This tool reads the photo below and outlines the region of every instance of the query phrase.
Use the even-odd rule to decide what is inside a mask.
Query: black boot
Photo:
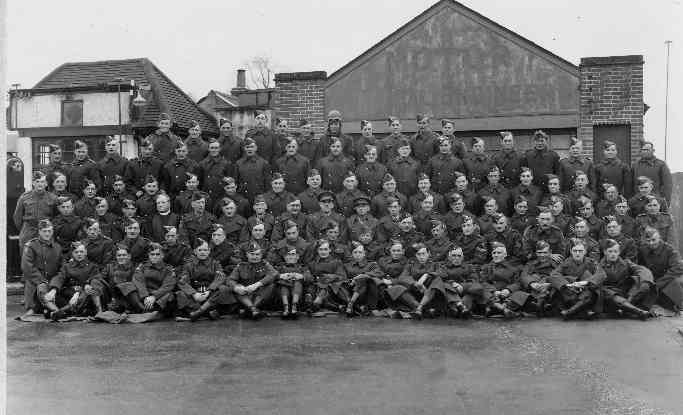
[[[563,310],[560,313],[562,317],[564,320],[568,320],[576,314],[583,310],[589,303],[590,302],[584,301],[580,301],[576,303],[571,307],[569,309]]]

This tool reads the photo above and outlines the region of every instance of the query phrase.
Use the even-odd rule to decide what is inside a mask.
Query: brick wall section
[[[628,56],[594,57],[582,58],[579,68],[580,74],[579,124],[578,133],[584,144],[584,152],[588,157],[593,157],[593,126],[609,124],[631,124],[631,159],[635,160],[639,153],[639,144],[643,139],[643,117],[644,113],[643,92],[643,55],[630,55]]]
[[[325,86],[327,75],[324,71],[280,73],[275,75],[276,98],[273,107],[276,117],[287,120],[291,131],[297,131],[299,120],[303,118],[311,121],[315,134],[322,134],[326,128],[325,99]]]

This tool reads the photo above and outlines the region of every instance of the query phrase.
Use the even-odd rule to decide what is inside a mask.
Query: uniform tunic
[[[518,307],[522,307],[526,302],[529,295],[521,291],[521,285],[519,281],[520,273],[520,268],[506,260],[498,263],[490,262],[484,265],[481,270],[480,279],[484,286],[484,289],[489,292],[490,301],[499,302],[502,300],[493,296],[494,291],[498,291],[506,289],[510,292],[508,300],[512,302]]]
[[[653,191],[667,200],[667,202],[671,200],[672,188],[672,183],[671,174],[666,162],[655,157],[650,158],[641,158],[632,164],[632,182],[634,186],[632,193],[636,193],[637,191],[635,184],[638,177],[643,176],[650,178],[653,182]]]
[[[133,280],[133,276],[135,271],[135,267],[132,263],[124,264],[120,264],[116,262],[108,263],[91,282],[92,287],[96,290],[99,296],[105,296],[115,298],[119,300],[128,295],[136,290]]]
[[[379,287],[382,283],[381,278],[383,277],[383,273],[379,266],[376,262],[363,259],[359,261],[352,259],[344,263],[344,267],[348,277],[352,280],[353,291],[365,294],[359,298],[360,302],[364,302],[370,309],[376,309],[378,303],[380,294]]]
[[[639,250],[639,262],[649,269],[653,275],[654,281],[660,296],[666,297],[673,305],[678,310],[683,309],[683,262],[678,251],[670,244],[663,242],[656,248],[651,248],[648,246],[641,246]]]
[[[603,238],[599,242],[600,248],[600,252],[601,256],[606,248],[608,239],[612,239],[619,243],[620,249],[620,256],[621,258],[630,260],[635,263],[637,260],[638,249],[635,241],[633,238],[629,237],[622,233],[615,237],[610,237],[603,233]]]
[[[111,239],[116,243],[122,240],[124,236],[125,232],[124,226],[121,217],[117,216],[110,212],[107,212],[103,215],[98,215],[94,218],[98,221],[100,227],[101,233]]]
[[[433,261],[443,261],[447,258],[448,253],[454,245],[446,235],[441,237],[428,239],[425,243],[429,250]]]
[[[647,227],[652,227],[658,230],[662,240],[671,243],[674,238],[673,220],[669,214],[660,212],[654,215],[644,213],[637,216],[635,220],[636,228],[636,238],[640,240],[641,243],[644,242],[644,232]]]
[[[370,214],[365,215],[361,217],[355,213],[346,219],[346,228],[348,232],[348,240],[353,241],[358,241],[360,235],[366,228],[370,230],[374,236],[376,233],[379,220]]]
[[[628,298],[630,294],[634,294],[639,291],[647,291],[650,285],[654,283],[651,271],[644,267],[627,260],[620,258],[613,262],[607,261],[604,257],[599,264],[605,273],[605,278],[602,282],[602,288],[601,293],[606,300],[611,300],[616,296],[624,298]]]
[[[522,156],[514,149],[501,149],[492,156],[492,161],[500,170],[500,183],[507,188],[513,188],[519,184],[519,179]]]
[[[345,189],[340,192],[336,194],[336,206],[338,211],[345,217],[349,217],[355,213],[354,206],[354,202],[356,198],[363,197],[367,197],[361,190],[357,189],[349,190],[345,188]]]
[[[567,198],[569,199],[571,208],[570,212],[564,212],[570,215],[575,215],[579,214],[579,210],[582,206],[580,199],[583,197],[587,198],[591,200],[594,207],[599,197],[592,191],[587,188],[582,190],[575,188],[567,194]]]
[[[158,178],[160,178],[164,162],[155,156],[151,156],[147,157],[141,157],[130,160],[124,178],[127,187],[131,192],[136,193],[142,190],[147,176],[152,176]],[[169,160],[169,158],[164,160]]]
[[[239,253],[236,245],[230,242],[227,239],[218,245],[211,241],[209,245],[210,249],[210,257],[219,262],[222,268],[226,270],[226,272],[231,272],[233,268],[239,261],[238,257]]]
[[[431,231],[434,225],[434,221],[442,221],[442,216],[436,212],[420,210],[413,215],[414,222],[417,230],[425,235],[431,235]]]
[[[479,265],[483,264],[487,261],[488,255],[486,240],[479,233],[474,233],[467,235],[461,233],[456,235],[453,241],[455,245],[462,248],[464,257],[464,261],[474,265]]]
[[[555,151],[546,149],[540,151],[534,148],[526,151],[523,155],[520,164],[521,166],[530,168],[533,174],[533,184],[542,188],[544,187],[546,180],[546,175],[551,174],[560,175],[560,160],[559,156]]]
[[[505,187],[500,183],[494,184],[487,184],[477,191],[477,205],[473,208],[475,212],[483,212],[484,198],[489,197],[495,199],[500,212],[509,216],[512,211],[513,199],[511,192],[511,190]]]
[[[87,258],[92,262],[102,267],[113,261],[114,257],[114,241],[103,235],[101,235],[94,239],[86,238],[82,240],[87,250]]]
[[[335,136],[331,135],[328,130],[320,139],[320,145],[319,143],[320,155],[319,160],[329,155],[330,153],[330,145],[334,138],[338,138],[342,144],[342,154],[348,157],[351,157],[352,151],[351,151],[353,140],[351,137],[345,134],[340,134],[339,136]]]
[[[133,278],[133,282],[141,299],[143,299],[149,296],[153,296],[162,310],[168,306],[169,302],[173,300],[173,290],[176,285],[177,281],[176,275],[171,266],[161,262],[152,264],[149,260],[137,266]]]
[[[109,212],[119,216],[123,214],[122,208],[123,206],[123,200],[127,199],[135,201],[137,197],[132,193],[126,190],[122,192],[117,192],[113,191],[109,193],[106,197],[108,204],[109,208]]]
[[[487,184],[487,176],[490,170],[494,165],[494,164],[487,154],[480,154],[472,152],[469,152],[463,161],[466,171],[467,178],[473,190],[478,191]]]
[[[200,216],[193,213],[189,213],[182,216],[179,227],[179,239],[184,242],[192,246],[196,242],[196,238],[201,238],[206,241],[210,240],[211,236],[211,228],[212,224],[216,223],[216,217],[210,213],[205,211]]]
[[[29,240],[38,236],[38,222],[43,219],[48,219],[53,217],[56,209],[57,201],[57,197],[53,194],[46,191],[40,191],[32,190],[25,193],[19,197],[13,216],[13,220],[16,227],[20,230],[19,239],[20,246],[24,246]]]
[[[311,134],[307,136],[298,135],[297,139],[298,147],[298,153],[304,157],[308,159],[311,165],[315,165],[320,158],[322,158],[320,146],[320,139],[316,138],[314,134]]]
[[[399,192],[390,193],[384,190],[376,195],[371,199],[371,211],[374,217],[382,217],[389,214],[388,209],[389,202],[389,198],[394,198],[398,200],[399,204],[404,211],[407,206],[407,199],[405,195]]]
[[[262,216],[258,217],[256,216],[252,216],[247,219],[247,225],[242,229],[241,238],[240,236],[241,241],[247,241],[251,236],[251,232],[253,227],[258,223],[263,224],[265,229],[265,239],[270,240],[272,237],[272,232],[275,225],[275,218],[272,214],[267,213]]]
[[[411,137],[410,142],[412,151],[411,153],[414,158],[423,165],[427,163],[432,156],[438,152],[439,145],[436,134],[431,131],[425,130],[418,132]]]
[[[270,164],[263,158],[257,155],[245,156],[236,162],[235,178],[237,183],[238,191],[240,193],[252,202],[255,196],[265,193],[269,187],[270,182],[271,170]]]
[[[447,138],[451,146],[451,153],[456,157],[461,160],[465,157],[467,153],[467,149],[462,139],[458,138],[451,134],[450,135],[442,133],[442,135]]]
[[[177,270],[180,267],[187,262],[192,255],[192,250],[190,246],[186,244],[181,242],[177,242],[173,244],[170,244],[166,241],[161,243],[163,249],[164,257],[164,263],[172,267]]]
[[[265,127],[263,128],[253,128],[248,130],[245,135],[245,138],[251,138],[256,142],[257,148],[257,154],[270,164],[278,157],[280,156],[281,152],[277,138],[273,131]]]
[[[268,260],[270,263],[275,265],[284,263],[286,254],[292,249],[295,249],[299,257],[299,261],[303,263],[308,263],[310,254],[308,249],[312,246],[302,238],[300,236],[296,241],[292,241],[285,239],[280,240],[272,244],[268,255]]]
[[[186,309],[191,310],[199,308],[200,304],[193,297],[194,294],[199,293],[210,292],[209,296],[207,300],[214,304],[231,304],[235,302],[235,299],[226,283],[227,278],[219,262],[211,258],[201,260],[193,255],[178,273],[178,279],[177,288],[175,295],[178,309],[182,310]]]
[[[227,136],[221,134],[217,139],[221,146],[220,154],[224,156],[228,160],[230,164],[234,166],[239,159],[243,157],[243,140],[231,134]]]
[[[375,137],[370,137],[360,136],[360,137],[352,139],[350,159],[351,158],[356,166],[364,162],[364,156],[366,152],[366,146],[369,145],[377,146],[377,141]]]
[[[359,165],[356,170],[356,176],[359,183],[358,188],[370,197],[372,197],[382,191],[382,180],[388,171],[385,165],[375,162],[370,163],[366,162]]]
[[[534,185],[526,186],[521,184],[516,187],[512,189],[510,196],[511,196],[511,201],[513,201],[519,196],[523,196],[527,199],[528,205],[528,214],[532,216],[538,216],[538,204],[540,203],[542,196],[542,192],[540,188]]]
[[[541,240],[545,241],[550,245],[551,253],[556,254],[564,255],[565,251],[565,239],[563,233],[558,227],[551,225],[547,228],[543,228],[538,224],[528,227],[523,234],[523,249],[527,259],[532,259],[535,257],[536,243]]]
[[[150,221],[150,225],[148,229],[148,233],[144,236],[155,242],[161,242],[165,240],[166,231],[165,226],[172,226],[177,229],[179,227],[181,216],[175,213],[171,212],[165,215],[162,215],[158,213],[153,216]]]
[[[396,182],[396,190],[407,197],[411,196],[417,192],[417,178],[422,169],[421,164],[415,159],[411,157],[403,158],[405,157],[398,156],[387,163],[388,172],[393,176]]]
[[[68,190],[73,193],[79,195],[81,194],[86,180],[90,180],[94,182],[97,187],[98,191],[102,191],[102,180],[98,166],[91,158],[86,158],[82,160],[75,159],[71,164],[69,171],[68,184]]]
[[[288,202],[295,199],[294,195],[286,190],[277,193],[272,190],[270,190],[263,195],[267,205],[267,209],[268,213],[274,217],[278,217],[287,211],[286,209]]]
[[[64,256],[70,251],[72,243],[80,239],[81,230],[84,224],[83,218],[73,215],[65,216],[60,214],[52,221],[54,230],[53,235],[54,240],[62,246]]]
[[[140,264],[144,262],[148,259],[148,248],[151,241],[148,239],[141,236],[136,237],[138,238],[132,239],[127,237],[121,242],[128,247],[131,257],[132,262],[135,264]]]
[[[328,224],[331,219],[338,224],[341,236],[346,234],[345,223],[345,218],[336,212],[332,212],[329,214],[325,214],[321,211],[319,211],[309,215],[308,225],[306,229],[306,239],[310,241],[319,239],[324,237],[324,233],[321,229]]]
[[[247,286],[259,282],[263,286],[250,295],[257,295],[261,296],[264,302],[269,300],[273,293],[273,285],[279,274],[272,265],[266,261],[261,261],[257,263],[243,262],[236,266],[228,278],[227,284],[231,289],[238,285]]]
[[[303,192],[306,188],[307,175],[311,167],[311,163],[308,158],[300,154],[293,155],[283,155],[276,160],[274,166],[274,171],[281,173],[285,181],[285,190],[295,195]]]
[[[92,280],[96,277],[99,271],[99,267],[87,259],[80,261],[71,259],[63,264],[59,273],[52,278],[49,283],[49,289],[55,289],[56,293],[55,302],[59,308],[68,303],[70,299],[76,292],[81,291],[86,284],[90,284]],[[75,307],[77,312],[81,312],[87,298],[82,291],[79,300]]]
[[[182,142],[182,139],[171,132],[172,131],[163,132],[159,129],[145,138],[153,144],[153,153],[159,160],[170,160],[173,156],[174,151],[178,142]]]
[[[163,165],[160,180],[163,188],[167,190],[170,195],[175,196],[186,189],[186,182],[188,178],[187,174],[190,173],[194,174],[198,173],[198,166],[197,162],[189,158],[180,159],[174,158]]]
[[[424,172],[430,177],[433,190],[438,193],[446,194],[452,190],[455,186],[456,172],[465,173],[465,166],[461,159],[450,153],[448,154],[444,154],[440,153],[432,157],[424,167]]]
[[[94,197],[91,198],[84,196],[75,203],[74,210],[74,214],[83,218],[95,218],[97,215],[96,211],[96,207],[98,203]]]
[[[222,215],[221,207],[219,202],[222,198],[227,197],[231,199],[236,205],[236,213],[246,218],[252,215],[252,207],[249,201],[239,193],[227,193],[223,192],[216,200],[212,200],[213,204],[210,211],[215,215],[218,216]]]
[[[485,305],[487,300],[485,296],[484,285],[479,282],[479,274],[471,264],[464,263],[457,265],[449,261],[444,261],[440,266],[441,277],[444,284],[444,288],[443,293],[448,303],[456,303],[460,301],[470,310],[474,304]],[[453,286],[453,282],[462,286],[462,292],[457,291]]]
[[[194,161],[198,163],[206,157],[208,156],[208,143],[200,137],[196,138],[187,137],[184,142],[187,147],[188,151],[187,157]]]
[[[574,157],[570,156],[560,160],[560,174],[559,174],[562,191],[567,192],[573,187],[576,175],[576,171],[581,171],[587,175],[589,179],[594,178],[593,164],[591,159],[579,156],[580,157]]]
[[[385,165],[391,160],[398,156],[398,151],[399,143],[403,140],[410,140],[409,138],[401,133],[396,134],[392,133],[385,137],[377,139],[376,142],[378,153],[378,159],[379,163]]]
[[[311,214],[320,210],[320,206],[317,197],[323,191],[320,188],[314,189],[310,187],[303,192],[298,194],[297,198],[301,201],[302,207],[302,211],[307,214]]]
[[[639,194],[637,194],[629,199],[628,203],[629,209],[629,214],[634,218],[641,214],[646,213],[646,206],[648,202],[647,197]],[[668,212],[668,205],[665,199],[657,196],[653,196],[658,200],[660,207],[660,212]]]
[[[426,193],[419,192],[409,197],[408,208],[411,213],[417,213],[421,209],[421,205],[423,201],[426,197],[428,195],[432,196],[434,200],[434,211],[440,214],[445,214],[448,210],[446,203],[442,195],[431,190]]]
[[[25,244],[21,260],[21,266],[24,284],[24,306],[26,310],[34,309],[38,304],[36,294],[43,295],[48,292],[46,284],[58,273],[62,265],[63,258],[62,253],[62,248],[59,243],[52,241],[46,241],[39,238],[34,238]],[[39,294],[38,289],[41,284],[45,285],[41,288]]]
[[[515,229],[507,227],[503,232],[498,232],[494,229],[484,234],[484,237],[487,243],[489,253],[492,252],[492,243],[497,242],[501,243],[506,246],[507,257],[510,262],[514,264],[518,264],[523,263],[526,259],[523,254],[522,234]]]
[[[343,181],[346,173],[355,169],[354,163],[352,159],[348,158],[342,154],[336,156],[330,155],[319,160],[317,167],[321,175],[322,181],[321,187],[334,193],[340,192],[343,188]]]
[[[204,191],[208,193],[210,198],[215,199],[223,192],[223,183],[222,181],[224,177],[232,177],[234,174],[234,167],[226,158],[221,155],[214,157],[209,155],[198,164],[197,168],[200,184],[200,188]]]
[[[526,229],[528,227],[536,224],[536,217],[531,216],[528,214],[520,215],[519,213],[515,212],[509,220],[509,227],[517,231],[522,235]]]
[[[616,186],[618,192],[628,197],[631,193],[631,172],[629,166],[617,158],[612,159],[606,159],[599,162],[594,165],[594,176],[591,182],[594,187],[594,191],[601,195],[604,191],[603,184],[609,183]]]
[[[115,153],[112,154],[106,154],[102,159],[97,162],[97,167],[99,171],[99,174],[102,179],[102,189],[100,189],[100,193],[107,196],[112,190],[112,186],[116,175],[123,176],[127,168],[128,160],[120,155]]]

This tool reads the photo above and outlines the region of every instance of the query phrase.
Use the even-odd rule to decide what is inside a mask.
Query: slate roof
[[[125,84],[133,80],[137,86],[150,89],[151,96],[145,95],[148,103],[140,119],[132,125],[139,128],[156,127],[159,114],[165,112],[172,116],[177,128],[187,129],[193,119],[201,125],[203,132],[218,134],[217,121],[212,115],[199,106],[155,65],[147,58],[130,59],[65,63],[59,66],[35,85],[34,89],[58,88],[76,86],[92,86],[114,82],[114,78],[121,77]]]

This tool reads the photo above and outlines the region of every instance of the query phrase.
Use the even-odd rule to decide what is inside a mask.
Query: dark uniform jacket
[[[257,263],[242,262],[238,265],[235,268],[230,275],[227,282],[229,286],[233,287],[239,284],[245,286],[258,282],[260,282],[264,285],[272,284],[278,276],[278,273],[272,265],[266,261],[262,261]]]
[[[243,157],[243,143],[241,139],[232,135],[227,136],[220,135],[217,139],[221,146],[221,154],[228,160],[230,164],[234,166],[239,159]]]
[[[377,146],[377,141],[375,137],[369,137],[361,136],[357,138],[352,138],[350,158],[353,160],[355,165],[360,164],[364,162],[364,155],[366,151],[366,145],[372,145]],[[379,147],[378,149],[378,156],[379,154]]]
[[[274,217],[278,217],[286,212],[287,203],[295,198],[293,194],[286,190],[281,191],[283,192],[275,193],[272,189],[263,195],[267,205],[267,211]]]
[[[446,194],[452,190],[455,186],[456,172],[465,173],[465,166],[460,158],[458,158],[452,154],[443,154],[439,153],[431,158],[425,166],[423,171],[431,178],[432,189],[437,192],[442,194]]]
[[[182,216],[179,228],[179,239],[182,241],[187,243],[192,246],[196,242],[196,238],[201,238],[206,241],[210,240],[211,234],[211,225],[216,222],[216,218],[213,214],[206,212],[198,216],[193,213],[189,213]]]
[[[265,239],[270,240],[272,236],[272,232],[275,225],[275,217],[269,213],[265,213],[262,217],[250,216],[247,220],[247,225],[243,229],[240,237],[241,241],[248,241],[251,237],[251,231],[254,226],[258,223],[263,223],[265,230]]]
[[[181,216],[175,213],[171,212],[166,215],[162,215],[158,213],[153,216],[150,221],[150,225],[146,236],[153,241],[159,243],[164,241],[166,232],[165,226],[172,226],[177,229],[179,227],[180,221]]]
[[[50,281],[59,271],[62,265],[63,258],[62,253],[62,248],[59,243],[52,241],[45,241],[39,238],[34,238],[27,243],[24,248],[21,260],[21,267],[24,281],[29,281],[35,284]]]
[[[385,165],[391,160],[398,156],[398,151],[399,143],[403,140],[410,140],[409,138],[401,133],[396,134],[392,133],[387,136],[383,138],[378,138],[376,142],[378,153],[378,162]]]
[[[177,242],[172,245],[165,241],[160,243],[162,244],[164,255],[164,263],[171,266],[175,269],[177,269],[189,260],[192,255],[192,250],[190,246],[186,244],[181,242]]]
[[[352,151],[352,147],[353,139],[349,136],[345,134],[341,134],[338,136],[334,136],[327,132],[320,138],[319,151],[319,156],[318,160],[322,159],[330,154],[330,145],[334,137],[339,138],[342,144],[342,152],[346,157],[351,157]]]
[[[645,267],[619,257],[615,262],[608,261],[604,258],[600,261],[599,265],[604,271],[605,278],[602,282],[602,286],[608,288],[615,288],[619,290],[630,288],[633,284],[638,285],[642,283],[653,283],[653,277],[651,272]]]
[[[114,241],[103,235],[101,235],[95,239],[86,238],[82,240],[87,250],[87,258],[92,262],[102,267],[114,260]]]
[[[215,200],[211,199],[212,205],[210,210],[214,215],[218,216],[222,215],[221,207],[219,202],[222,198],[227,197],[231,199],[236,205],[236,213],[246,218],[252,214],[252,207],[249,201],[239,193],[234,193],[228,194],[223,191]]]
[[[465,216],[475,217],[472,213],[466,210],[460,213],[451,210],[443,216],[444,223],[446,227],[448,234],[451,239],[454,239],[457,235],[462,233],[462,224],[464,220]]]
[[[316,189],[309,187],[307,189],[297,195],[298,199],[301,201],[302,207],[302,211],[307,214],[311,214],[320,210],[320,206],[317,197],[323,191],[320,188]]]
[[[593,164],[591,159],[583,157],[568,157],[560,160],[560,174],[559,174],[562,192],[570,191],[574,185],[576,171],[581,171],[587,174],[589,180],[594,178]]]
[[[495,229],[484,234],[484,237],[488,245],[488,249],[489,253],[492,252],[492,244],[496,241],[505,245],[508,256],[507,258],[513,263],[520,263],[525,261],[526,259],[523,254],[523,246],[521,233],[514,229],[509,227],[502,232],[497,232]]]
[[[480,276],[480,280],[493,286],[497,290],[508,289],[511,293],[517,291],[521,288],[519,283],[520,271],[520,267],[506,260],[499,263],[490,262],[484,265],[481,269]]]
[[[309,134],[311,135],[305,137],[301,135],[297,136],[298,149],[298,153],[308,159],[311,165],[315,165],[321,157],[320,143],[320,139],[316,138],[314,134]]]
[[[82,218],[73,214],[68,216],[65,216],[60,214],[52,221],[54,230],[53,235],[54,240],[60,244],[64,250],[63,253],[65,255],[70,251],[71,243],[79,240],[81,232],[84,222]]]
[[[431,190],[427,193],[432,196],[434,201],[434,205],[433,210],[440,214],[445,214],[448,210],[444,197],[440,194]],[[421,208],[422,201],[426,198],[427,195],[419,191],[415,194],[409,197],[408,210],[412,213],[417,213]]]
[[[536,225],[536,218],[527,214],[521,215],[515,212],[509,220],[509,227],[518,231],[522,236],[526,229],[526,228],[532,225]],[[557,224],[554,225],[559,227]]]
[[[90,282],[99,272],[99,267],[95,264],[90,262],[87,258],[81,261],[76,261],[75,259],[71,259],[63,264],[58,274],[53,277],[50,281],[49,286],[58,290],[67,287],[82,287]]]
[[[103,215],[99,215],[94,218],[99,222],[101,233],[106,236],[112,239],[115,243],[120,241],[123,239],[125,231],[123,223],[121,217],[110,212],[107,212]]]
[[[149,175],[160,179],[164,162],[160,159],[153,156],[141,157],[129,161],[126,173],[124,177],[127,187],[131,192],[136,193],[142,191],[146,177]]]
[[[648,202],[646,196],[639,194],[637,194],[628,200],[629,213],[632,217],[636,217],[641,214],[646,212],[646,206]],[[658,201],[660,205],[660,212],[668,212],[668,204],[664,198],[656,196],[654,196]]]
[[[257,155],[247,156],[240,159],[236,162],[235,178],[237,183],[239,193],[252,202],[255,196],[265,193],[270,186],[271,168],[269,163],[263,158]]]
[[[120,193],[112,191],[106,197],[108,204],[110,212],[119,216],[123,214],[122,210],[123,204],[123,200],[127,199],[135,201],[137,197],[132,193],[127,190],[123,190],[125,191]]]
[[[389,214],[387,206],[388,206],[390,197],[398,199],[400,205],[403,211],[407,206],[407,199],[405,195],[397,191],[392,193],[387,192],[383,190],[383,191],[376,195],[371,199],[371,211],[374,217],[382,217]]]
[[[492,161],[500,170],[501,174],[500,183],[504,185],[507,188],[512,188],[519,184],[519,179],[522,156],[515,150],[511,150],[501,149],[492,156]]]
[[[487,154],[480,154],[472,152],[469,152],[463,161],[466,171],[466,175],[472,189],[476,191],[485,186],[487,182],[487,175],[494,163]]]
[[[68,184],[68,190],[73,193],[78,195],[82,195],[85,182],[86,179],[93,181],[97,187],[98,191],[101,191],[102,187],[102,180],[98,166],[91,158],[86,158],[82,160],[73,159],[69,169]]]
[[[200,183],[200,187],[203,191],[207,192],[212,199],[216,199],[223,191],[223,178],[228,176],[232,177],[234,173],[234,166],[224,157],[220,155],[215,157],[209,155],[198,164],[197,171]]]
[[[472,264],[480,265],[486,263],[488,256],[488,251],[486,241],[480,234],[475,232],[469,235],[466,235],[462,233],[457,234],[453,242],[458,246],[462,248],[465,261]]]
[[[387,163],[388,172],[394,177],[397,185],[397,191],[401,193],[407,197],[411,196],[417,192],[417,178],[422,169],[420,162],[412,157],[403,158],[400,155]]]
[[[208,156],[208,143],[201,138],[193,138],[189,137],[185,139],[185,145],[187,146],[188,152],[187,157],[198,163],[206,157]]]
[[[511,190],[511,200],[514,201],[517,196],[523,196],[527,199],[528,203],[528,211],[529,215],[534,216],[538,216],[538,205],[541,201],[542,193],[543,193],[540,188],[534,185],[526,186],[521,184]]]
[[[442,261],[446,260],[449,251],[454,245],[446,235],[438,238],[432,238],[426,241],[425,244],[428,247],[431,254],[431,261]]]
[[[47,175],[48,190],[53,188],[53,182],[59,172],[64,175],[67,179],[69,177],[70,163],[60,161],[58,162],[51,162],[41,170]]]
[[[555,151],[546,149],[540,151],[533,148],[526,151],[523,155],[520,164],[521,166],[525,166],[530,168],[533,174],[533,183],[543,189],[546,179],[545,174],[551,174],[560,175],[560,160],[559,156]]]
[[[41,219],[52,218],[55,213],[57,202],[57,197],[53,194],[46,191],[42,192],[32,190],[21,195],[18,201],[13,215],[13,219],[17,229],[21,229],[24,223],[37,228],[38,223]]]
[[[143,299],[148,296],[153,296],[158,300],[171,293],[176,285],[177,280],[176,275],[172,267],[162,262],[154,264],[148,261],[137,266],[136,270],[133,277],[133,281],[138,291],[140,298]]]
[[[566,258],[551,274],[551,276],[563,277],[571,282],[580,281],[588,281],[594,285],[598,285],[605,278],[604,271],[599,265],[598,261],[590,258],[584,258],[583,262],[578,262],[572,258]]]
[[[88,218],[86,217],[95,218],[96,216],[96,209],[97,201],[94,197],[90,198],[84,196],[75,203],[74,210],[74,214],[83,218]]]
[[[100,194],[107,195],[112,191],[112,187],[115,175],[119,175],[123,177],[127,169],[128,159],[125,158],[118,154],[114,153],[115,154],[106,154],[102,159],[97,162],[97,167],[102,180],[103,186],[100,190]]]
[[[639,262],[652,272],[655,283],[660,290],[663,290],[662,294],[668,297],[680,309],[683,305],[683,280],[680,279],[683,274],[683,262],[678,251],[668,243],[662,242],[658,247],[654,249],[644,245],[639,248]],[[673,283],[671,287],[665,288],[671,283]]]
[[[132,239],[126,237],[121,243],[127,246],[129,250],[131,257],[132,262],[136,264],[140,264],[148,260],[148,247],[151,242],[150,240],[141,236],[136,237],[138,238]]]
[[[173,159],[165,163],[162,170],[161,176],[159,180],[163,188],[167,190],[169,194],[174,196],[186,189],[185,184],[188,178],[187,173],[198,174],[198,166],[197,162],[190,158],[181,159],[173,158]]]
[[[211,258],[201,260],[193,255],[178,273],[178,289],[189,296],[191,296],[198,292],[213,292],[217,290],[226,283],[227,279],[219,262]]]
[[[444,134],[442,133],[443,136],[447,137],[450,143],[451,147],[451,151],[454,156],[461,160],[465,157],[467,153],[467,149],[463,141],[459,138],[452,135]]]
[[[524,231],[523,238],[523,247],[525,255],[529,259],[535,258],[536,243],[541,240],[547,241],[550,246],[551,253],[556,254],[564,255],[565,251],[565,239],[563,233],[558,227],[551,225],[544,230],[538,223],[529,227]]]
[[[358,241],[359,236],[364,228],[370,229],[374,236],[376,235],[377,227],[380,221],[370,214],[368,214],[363,217],[356,214],[354,214],[346,219],[346,226],[348,233],[348,240],[353,241]]]
[[[210,257],[219,262],[220,264],[226,272],[230,272],[239,261],[237,247],[226,239],[221,244],[216,244],[212,241],[210,244]]]
[[[323,237],[324,233],[321,229],[331,220],[335,221],[338,224],[341,236],[346,234],[346,222],[344,217],[338,213],[333,211],[328,216],[321,211],[318,211],[309,215],[308,222],[305,235],[306,235],[306,240],[316,240]]]
[[[245,218],[238,214],[233,215],[235,216],[229,217],[222,215],[219,217],[217,223],[223,226],[224,231],[228,240],[235,244],[239,243],[242,230],[245,227],[247,222]]]
[[[257,148],[257,154],[269,163],[273,163],[276,158],[280,156],[281,152],[277,138],[274,132],[266,127],[262,128],[253,128],[248,130],[245,135],[245,138],[251,138],[256,142]]]
[[[419,210],[413,215],[414,223],[418,232],[420,232],[425,235],[431,235],[431,230],[433,227],[435,221],[442,221],[442,216],[436,212],[432,210],[432,211]]]
[[[357,189],[349,190],[345,188],[342,191],[336,194],[336,205],[337,209],[343,216],[348,217],[355,213],[354,206],[354,200],[357,198],[366,196],[361,190]]]
[[[613,159],[605,159],[595,164],[593,169],[594,176],[590,182],[594,187],[594,191],[599,195],[604,192],[603,184],[609,183],[615,186],[620,194],[622,194],[628,198],[631,194],[632,185],[631,180],[631,172],[629,166],[617,158]]]
[[[301,154],[297,154],[290,156],[285,154],[277,159],[274,166],[274,171],[282,173],[286,185],[285,190],[296,195],[304,191],[307,186],[306,182],[308,172],[311,168],[311,163],[309,159]]]
[[[309,249],[312,246],[302,238],[300,237],[295,241],[293,242],[286,239],[282,239],[272,244],[268,256],[268,261],[272,264],[279,264],[284,263],[285,256],[290,249],[295,249],[300,258],[299,261],[306,264],[310,259],[310,255],[312,254]]]
[[[635,187],[637,177],[642,176],[650,178],[653,182],[653,188],[654,192],[666,199],[668,203],[671,199],[672,189],[672,183],[671,174],[665,161],[653,157],[648,159],[642,158],[632,164],[632,182],[634,186],[632,194],[638,193]]]
[[[153,144],[153,154],[161,160],[170,160],[173,156],[177,143],[182,141],[182,139],[174,134],[170,131],[166,132],[161,132],[161,130],[157,130],[145,138]]]
[[[411,153],[414,158],[423,165],[427,163],[432,156],[438,152],[439,147],[437,137],[434,132],[427,130],[423,130],[413,135],[410,140],[411,148],[412,149]]]
[[[465,205],[468,210],[473,209],[474,212],[479,212],[483,211],[484,197],[490,197],[496,200],[500,212],[509,216],[512,211],[513,199],[511,192],[511,190],[505,187],[501,183],[493,184],[488,183],[477,192],[477,196],[476,206],[469,208]]]
[[[669,214],[660,212],[654,215],[650,215],[645,213],[638,215],[635,220],[637,237],[642,240],[646,227],[650,226],[658,230],[662,240],[666,242],[672,242],[674,238],[673,220]]]
[[[330,155],[326,156],[319,160],[317,168],[320,172],[322,180],[322,184],[321,187],[334,193],[340,192],[343,188],[343,182],[345,174],[350,171],[354,171],[355,167],[353,160],[341,154],[337,156]]]
[[[604,239],[599,240],[600,252],[601,256],[607,246],[607,240],[612,239],[619,243],[620,249],[620,258],[627,259],[636,262],[637,260],[638,250],[634,239],[623,234],[623,233],[616,237],[609,237],[603,232]]]

